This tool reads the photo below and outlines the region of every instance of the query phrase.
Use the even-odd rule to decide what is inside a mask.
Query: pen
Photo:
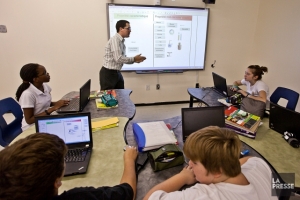
[[[249,150],[245,150],[241,151],[240,155],[242,155],[239,157],[243,157],[249,154]]]

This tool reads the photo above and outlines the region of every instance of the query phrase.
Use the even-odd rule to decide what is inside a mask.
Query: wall
[[[50,85],[53,89],[52,94],[54,100],[58,99],[70,90],[77,90],[88,78],[92,79],[92,89],[99,89],[98,76],[99,69],[102,65],[102,59],[104,52],[104,47],[107,41],[106,16],[106,1],[92,0],[87,1],[75,0],[54,0],[50,1],[32,0],[23,1],[13,0],[0,0],[0,23],[7,26],[8,32],[0,35],[0,45],[1,88],[0,99],[9,96],[14,97],[15,92],[20,83],[19,70],[25,63],[34,62],[44,65],[49,72],[51,77]],[[125,87],[134,90],[130,98],[136,103],[141,103],[188,100],[187,88],[195,86],[199,79],[200,86],[212,86],[211,72],[215,71],[227,77],[230,83],[243,75],[243,70],[237,70],[240,68],[244,69],[247,64],[246,60],[249,56],[255,30],[259,4],[259,0],[251,1],[244,0],[236,1],[224,0],[208,6],[211,8],[207,49],[206,67],[204,71],[193,71],[177,74],[146,75],[138,75],[132,72],[124,73]],[[202,1],[188,0],[162,0],[162,5],[200,7],[206,6]],[[137,3],[154,5],[152,0],[129,1],[120,0],[114,3]],[[161,90],[154,90],[158,79],[161,86]],[[209,67],[214,60],[217,60],[215,69]],[[145,85],[150,85],[150,91],[145,90]]]
[[[299,54],[300,50],[300,42],[299,38],[300,34],[300,28],[299,23],[300,15],[299,11],[300,1],[294,1],[292,0],[284,1],[262,0],[260,6],[260,8],[254,42],[251,58],[254,62],[263,64],[269,68],[269,73],[264,75],[263,78],[268,84],[270,88],[270,91],[274,91],[279,86],[287,87],[300,93],[300,82],[299,78],[300,68],[300,58]],[[300,101],[298,104],[296,111],[300,112]]]
[[[283,2],[267,0],[218,0],[215,4],[207,6],[211,9],[209,25],[206,62],[205,70],[199,71],[192,71],[176,74],[157,74],[138,75],[133,72],[123,73],[125,80],[125,87],[133,91],[131,98],[135,103],[145,103],[188,100],[187,87],[194,87],[196,82],[200,82],[200,86],[212,86],[211,72],[213,71],[227,78],[229,84],[238,79],[242,79],[245,68],[250,64],[267,65],[270,69],[270,73],[264,76],[264,80],[270,85],[270,92],[274,90],[277,85],[284,85],[300,92],[299,84],[296,84],[296,75],[293,71],[298,69],[295,64],[299,59],[296,55],[299,49],[299,41],[293,41],[299,31],[299,27],[294,25],[299,16],[295,9],[299,7],[300,3],[290,0]],[[92,78],[92,89],[99,89],[98,72],[102,65],[102,58],[104,54],[104,47],[107,41],[106,8],[107,1],[99,0],[84,1],[80,0],[54,0],[50,1],[32,0],[23,1],[13,0],[0,0],[0,24],[7,25],[8,33],[0,33],[0,64],[1,74],[0,82],[1,88],[0,99],[9,96],[14,97],[15,92],[20,83],[19,70],[25,63],[34,62],[44,65],[51,75],[50,85],[53,89],[52,94],[54,100],[58,99],[70,90],[77,90],[88,78]],[[200,0],[161,0],[162,5],[175,6],[204,7],[204,3]],[[113,3],[144,4],[153,5],[153,0],[117,0]],[[155,86],[158,80],[161,86],[161,90],[156,90]],[[209,66],[216,60],[215,69]],[[150,91],[146,91],[145,85],[150,85]],[[282,66],[289,66],[288,71]],[[280,76],[284,72],[287,76]]]

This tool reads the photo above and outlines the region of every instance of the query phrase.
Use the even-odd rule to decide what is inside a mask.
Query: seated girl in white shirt
[[[267,101],[267,99],[269,95],[269,89],[267,85],[260,79],[262,79],[262,75],[264,75],[264,72],[268,72],[268,68],[263,66],[255,65],[250,65],[246,70],[245,72],[244,79],[235,81],[233,84],[232,90],[236,91],[246,97],[251,98],[255,100],[263,101],[265,104]],[[246,91],[243,90],[237,87],[241,85],[246,85],[247,89]]]
[[[23,129],[29,125],[34,123],[35,121],[34,116],[49,115],[54,111],[58,109],[63,106],[68,105],[69,101],[67,100],[60,100],[56,102],[52,102],[51,95],[51,90],[50,86],[46,83],[50,81],[50,76],[47,72],[44,66],[37,64],[30,63],[23,66],[20,71],[20,76],[23,82],[18,88],[16,94],[16,98],[20,105],[23,110],[24,118],[22,124]]]

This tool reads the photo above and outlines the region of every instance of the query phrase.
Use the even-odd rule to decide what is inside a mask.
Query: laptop
[[[212,73],[214,85],[214,90],[221,94],[225,97],[229,97],[235,94],[237,92],[235,92],[231,90],[230,91],[230,86],[227,86],[226,79],[223,77],[213,72]]]
[[[285,134],[283,133],[286,132],[293,133],[295,137],[299,140],[300,140],[300,113],[294,111],[286,108],[274,103],[270,102],[269,127],[273,130],[281,134]]]
[[[182,119],[182,136],[184,142],[190,134],[198,130],[208,126],[214,126],[225,127],[225,123],[224,106],[216,106],[212,107],[201,107],[187,108],[183,108],[181,109]]]
[[[86,106],[90,99],[90,93],[91,83],[91,79],[90,79],[80,88],[79,93],[79,98],[76,98],[70,99],[70,102],[68,106],[65,106],[60,108],[55,112],[60,113],[67,113],[78,112],[82,112],[85,106]]]
[[[35,119],[36,132],[43,133],[47,133],[56,135],[62,139],[63,139],[68,148],[68,152],[65,158],[66,165],[65,172],[64,176],[68,176],[73,175],[86,173],[89,163],[92,151],[93,145],[91,119],[90,113],[76,113],[72,114],[53,115],[41,116],[36,116]]]

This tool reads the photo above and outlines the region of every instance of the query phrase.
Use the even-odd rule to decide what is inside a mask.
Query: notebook
[[[190,134],[198,130],[208,126],[214,126],[225,127],[224,108],[223,106],[216,106],[212,107],[201,107],[187,108],[183,108],[181,109],[182,119],[182,136],[184,142]]]
[[[231,90],[230,91],[230,86],[227,86],[226,79],[223,77],[213,72],[212,73],[214,85],[214,90],[221,94],[225,97],[228,97],[233,95],[237,92],[235,92]]]
[[[300,113],[297,112],[286,108],[274,103],[270,102],[269,127],[273,130],[278,132],[282,134],[285,132],[293,133],[295,137],[299,140],[300,140]]]
[[[91,79],[90,79],[80,88],[79,93],[79,98],[76,98],[70,99],[70,102],[68,106],[67,106],[62,107],[55,112],[59,113],[67,113],[78,112],[82,112],[85,106],[86,106],[90,99],[90,93],[91,83]]]
[[[62,139],[63,139],[68,148],[68,152],[65,158],[66,165],[64,177],[65,176],[80,174],[86,173],[90,159],[92,151],[93,145],[92,133],[91,120],[90,113],[77,113],[71,114],[54,115],[42,116],[36,116],[35,119],[36,132],[43,133],[48,133],[56,135]],[[79,155],[74,155],[77,153]]]

